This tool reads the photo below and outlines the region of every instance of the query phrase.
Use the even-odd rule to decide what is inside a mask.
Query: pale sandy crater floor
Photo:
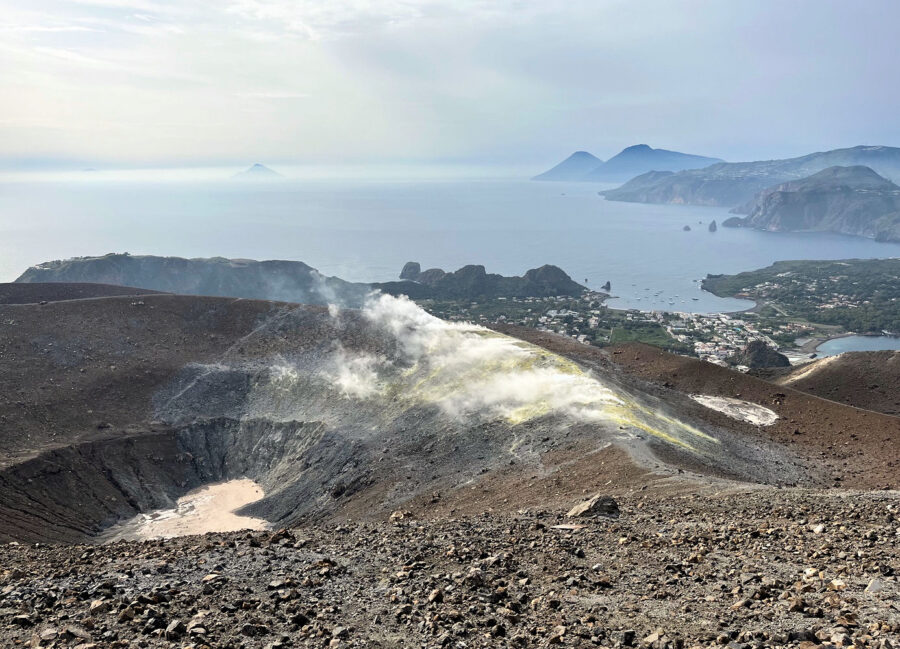
[[[145,513],[112,527],[103,535],[106,542],[124,540],[144,540],[175,537],[212,532],[228,532],[246,529],[253,530],[266,530],[269,524],[263,519],[240,515],[234,512],[246,505],[260,500],[264,495],[263,490],[251,479],[236,479],[195,489],[178,500],[175,508]]]

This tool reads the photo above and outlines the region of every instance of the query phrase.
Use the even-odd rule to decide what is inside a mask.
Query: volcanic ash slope
[[[30,435],[7,439],[20,459],[9,459],[0,482],[0,537],[33,540],[83,540],[139,513],[175,507],[177,499],[202,485],[243,478],[255,480],[266,496],[237,512],[281,526],[324,516],[379,516],[438,492],[451,499],[467,487],[506,476],[486,491],[492,505],[501,506],[512,483],[524,484],[577,462],[580,478],[561,482],[555,497],[567,498],[610,481],[605,472],[638,463],[669,476],[679,467],[723,477],[777,484],[803,482],[809,472],[784,447],[719,426],[699,425],[686,403],[662,401],[625,376],[589,363],[578,363],[538,346],[478,326],[440,321],[403,297],[373,296],[361,310],[160,295],[141,299],[117,298],[7,307],[11,320],[6,384],[17,386],[23,403],[54,403],[53,409],[5,408],[7,422]],[[623,449],[613,467],[600,468],[611,444]],[[102,417],[89,431],[76,422]],[[85,332],[73,339],[74,322]],[[127,345],[110,345],[112,339],[129,341]],[[73,410],[63,421],[52,417]]]

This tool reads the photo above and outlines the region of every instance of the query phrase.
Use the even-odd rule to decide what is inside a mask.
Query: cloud
[[[310,97],[309,93],[305,93],[286,91],[263,91],[261,92],[246,92],[236,93],[236,96],[244,98],[257,99],[285,100],[296,99],[304,99]]]
[[[0,23],[0,31],[5,32],[28,33],[43,33],[52,34],[80,32],[91,32],[98,33],[103,30],[79,25],[34,25],[7,23]]]
[[[35,0],[0,0],[3,40],[0,50],[0,122],[24,123],[36,115],[53,126],[52,134],[25,130],[5,135],[0,156],[51,154],[138,162],[223,157],[320,163],[445,159],[534,163],[537,170],[576,149],[591,149],[603,158],[636,141],[733,159],[771,157],[863,142],[896,143],[900,138],[896,119],[900,89],[882,81],[900,76],[892,28],[900,17],[900,6],[888,0],[875,0],[856,6],[835,1],[720,3],[700,0],[631,2],[484,0],[229,0],[217,4],[195,0]]]

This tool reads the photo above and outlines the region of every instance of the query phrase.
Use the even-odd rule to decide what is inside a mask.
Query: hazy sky
[[[861,143],[900,145],[900,58],[897,39],[900,5],[896,0],[797,1],[483,0],[0,0],[0,162],[64,159],[95,164],[202,164],[226,162],[342,163],[442,161],[548,164],[578,148],[606,158],[625,146],[639,142],[734,160],[780,157]]]

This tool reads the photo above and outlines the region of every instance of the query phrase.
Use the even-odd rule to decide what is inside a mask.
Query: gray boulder
[[[620,511],[617,501],[611,497],[600,494],[596,494],[591,498],[576,505],[566,514],[571,518],[595,516],[600,516],[612,518],[618,518]]]

